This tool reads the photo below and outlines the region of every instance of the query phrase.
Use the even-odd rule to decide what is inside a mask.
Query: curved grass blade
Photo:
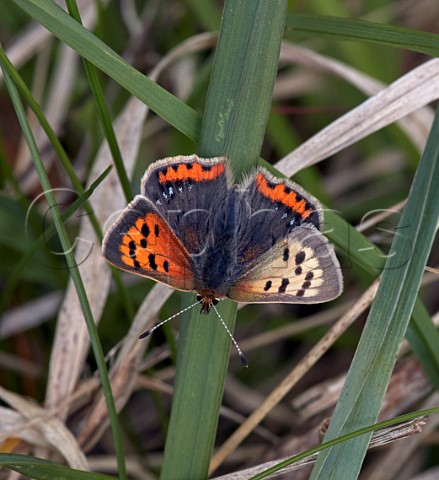
[[[418,52],[433,56],[439,56],[439,35],[398,26],[377,23],[356,19],[328,16],[322,16],[299,13],[288,14],[286,26],[287,26],[287,38],[291,31],[310,34],[314,37],[332,38],[336,40],[362,40],[366,42],[377,43],[381,44]]]
[[[439,124],[439,110],[433,124],[425,150],[415,176],[405,209],[400,220],[398,234],[395,238],[383,272],[380,287],[372,307],[344,386],[325,437],[327,441],[375,422],[378,415],[396,358],[399,346],[404,337],[415,302],[426,263],[436,232],[439,216]],[[370,440],[370,435],[364,435],[337,446],[319,455],[311,476],[312,479],[320,479],[357,478]]]
[[[4,78],[20,124],[25,139],[27,143],[47,201],[52,208],[54,221],[70,272],[79,299],[90,336],[91,343],[99,372],[106,401],[113,435],[114,445],[118,462],[119,476],[122,480],[127,479],[121,438],[116,410],[102,348],[100,342],[90,306],[71,246],[69,238],[55,199],[52,188],[42,161],[17,90],[7,70],[3,69]]]
[[[20,260],[15,266],[8,278],[0,295],[0,311],[3,311],[9,299],[12,292],[20,278],[23,271],[36,254],[53,236],[56,232],[56,228],[52,226],[45,231],[34,243],[32,247]],[[112,168],[112,164],[104,170],[104,171],[90,186],[87,190],[68,207],[66,211],[61,214],[62,221],[64,222],[74,214],[91,196],[95,190],[103,181],[108,175]]]
[[[193,140],[198,140],[200,125],[200,116],[183,102],[161,87],[130,65],[105,44],[71,17],[54,2],[37,0],[12,0],[22,9],[59,39],[68,45],[83,57],[112,78],[165,120]]]
[[[55,479],[60,480],[114,480],[113,476],[92,472],[78,470],[59,465],[39,458],[17,454],[10,454],[0,453],[0,466],[6,467],[30,478],[40,480],[51,480]]]
[[[354,432],[346,434],[333,440],[324,443],[300,453],[250,478],[249,480],[261,480],[268,477],[270,475],[278,472],[284,468],[305,458],[316,453],[326,450],[331,447],[342,443],[356,437],[382,429],[386,428],[421,417],[439,413],[439,407],[413,412],[389,419],[360,429]]]
[[[128,176],[124,166],[123,160],[113,127],[111,117],[105,102],[104,96],[97,72],[93,64],[83,59],[85,69],[97,110],[110,151],[112,155],[121,186],[125,196],[127,203],[133,198],[133,194]],[[76,21],[82,25],[80,14],[75,0],[65,0],[70,14]]]

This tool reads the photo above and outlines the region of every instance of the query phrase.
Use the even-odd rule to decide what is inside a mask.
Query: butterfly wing
[[[137,195],[134,200],[124,210],[118,219],[105,236],[103,244],[103,254],[110,263],[119,268],[154,280],[180,290],[189,291],[194,289],[194,278],[191,260],[187,251],[166,222],[146,198]]]
[[[247,263],[247,267],[229,290],[227,296],[236,301],[248,303],[319,303],[331,300],[339,296],[342,290],[342,280],[339,264],[332,247],[321,233],[312,225],[307,224],[293,229],[287,236],[276,243],[263,254]]]
[[[207,238],[213,227],[214,219],[216,213],[225,200],[230,184],[230,176],[227,170],[225,157],[219,157],[208,159],[199,158],[196,154],[189,156],[178,156],[157,161],[148,168],[142,180],[140,193],[152,202],[157,211],[166,221],[192,256],[201,255],[205,250]]]
[[[285,238],[294,230],[304,225],[312,225],[318,229],[323,221],[323,215],[319,202],[313,197],[296,184],[285,179],[276,178],[261,166],[237,187],[241,197],[241,218],[239,224],[239,245],[237,253],[237,263],[245,270],[249,262],[263,254],[277,242]]]

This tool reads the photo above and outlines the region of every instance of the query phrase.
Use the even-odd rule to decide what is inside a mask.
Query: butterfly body
[[[234,184],[225,157],[202,159],[193,155],[186,157],[180,156],[157,161],[148,168],[142,180],[141,192],[122,213],[105,237],[103,245],[104,256],[114,265],[125,270],[150,278],[182,291],[195,291],[201,298],[202,312],[208,313],[213,302],[224,297],[247,303],[318,303],[334,299],[342,292],[342,281],[338,263],[332,247],[319,230],[323,221],[323,215],[318,201],[294,183],[274,178],[265,168],[260,167],[238,184]]]

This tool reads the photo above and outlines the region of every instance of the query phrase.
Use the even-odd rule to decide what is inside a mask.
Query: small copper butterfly
[[[208,313],[220,298],[227,297],[238,302],[253,303],[318,303],[332,300],[341,294],[343,286],[339,263],[332,247],[319,230],[323,221],[323,212],[317,200],[292,182],[274,177],[261,166],[237,184],[233,183],[230,168],[225,157],[205,159],[192,155],[168,158],[157,161],[148,168],[141,182],[141,192],[123,211],[106,235],[103,244],[103,254],[110,263],[119,268],[157,281],[179,290],[197,292],[202,312]]]

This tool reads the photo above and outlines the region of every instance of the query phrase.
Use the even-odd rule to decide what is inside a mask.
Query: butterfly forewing
[[[227,195],[230,183],[226,167],[226,160],[223,156],[204,160],[195,155],[189,156],[179,156],[158,161],[151,165],[146,172],[142,180],[141,193],[152,202],[158,212],[167,222],[186,248],[190,255],[195,256],[202,255],[205,248],[207,239],[212,229],[215,214],[223,203]]]
[[[103,245],[103,252],[108,261],[118,268],[143,276],[147,277],[180,290],[190,291],[194,289],[194,276],[190,257],[180,241],[172,231],[164,219],[155,211],[154,207],[143,196],[137,196],[122,213],[105,237]]]

